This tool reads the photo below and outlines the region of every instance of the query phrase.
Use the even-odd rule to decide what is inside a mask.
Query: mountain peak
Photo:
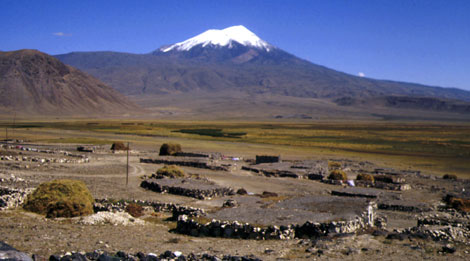
[[[221,46],[227,46],[231,49],[233,41],[242,45],[247,46],[258,48],[269,52],[273,47],[265,41],[259,38],[259,37],[242,25],[228,27],[222,30],[212,29],[206,31],[196,36],[185,41],[181,42],[165,47],[161,48],[160,51],[164,52],[168,52],[173,50],[182,51],[188,51],[195,46],[200,45],[203,47],[210,45]]]

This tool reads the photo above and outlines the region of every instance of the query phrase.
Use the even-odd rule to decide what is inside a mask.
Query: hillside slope
[[[140,110],[138,106],[132,103],[124,96],[97,79],[79,70],[64,64],[57,59],[44,53],[33,50],[21,50],[10,52],[0,52],[0,110],[4,112],[10,112],[14,111],[20,114],[45,115],[90,115],[94,116],[106,114],[121,114]]]

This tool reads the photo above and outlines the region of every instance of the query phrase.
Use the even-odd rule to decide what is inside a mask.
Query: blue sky
[[[50,1],[0,0],[0,50],[7,51],[26,48],[35,49],[51,54],[58,54],[76,51],[114,51],[136,53],[148,53],[164,45],[182,41],[212,28],[221,29],[234,25],[243,25],[268,42],[303,59],[341,71],[356,75],[360,73],[372,78],[414,82],[436,86],[455,87],[470,90],[470,1],[466,0],[333,0],[315,1],[259,0],[233,1],[224,0],[162,1],[110,1],[65,0]]]

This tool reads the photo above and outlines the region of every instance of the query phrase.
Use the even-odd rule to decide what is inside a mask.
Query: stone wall
[[[117,201],[106,199],[96,199],[94,205],[94,211],[97,212],[105,211],[114,212],[121,212],[125,211],[126,207],[131,203],[136,204],[143,206],[150,207],[156,212],[172,212],[172,220],[177,220],[179,216],[184,215],[188,217],[197,217],[202,215],[205,213],[203,209],[184,206],[172,203],[166,203],[151,201],[134,200],[130,201],[123,200]]]
[[[142,163],[159,164],[174,165],[191,167],[198,168],[214,170],[219,171],[229,171],[229,168],[225,166],[215,165],[207,163],[209,162],[202,161],[186,160],[168,159],[164,158],[158,159],[150,159],[140,158],[140,162]]]
[[[256,173],[260,173],[268,177],[283,177],[296,178],[300,178],[303,177],[294,172],[286,170],[268,170],[260,168],[246,166],[242,166],[242,170],[251,171]]]
[[[160,193],[168,193],[182,196],[191,197],[202,200],[215,197],[219,197],[229,195],[234,195],[235,193],[232,188],[216,186],[214,184],[213,188],[207,189],[191,188],[175,185],[174,186],[170,185],[162,184],[156,179],[148,179],[150,180],[145,180],[141,182],[141,187],[147,189]]]
[[[432,209],[428,207],[423,206],[411,205],[393,204],[383,203],[379,203],[378,205],[378,209],[383,210],[395,211],[406,212],[410,212],[419,213],[431,211]]]
[[[29,194],[34,190],[30,188],[24,189],[15,189],[1,186],[0,189],[0,210],[10,209],[15,208],[23,204],[23,203],[28,195]]]
[[[261,155],[256,155],[256,164],[269,163],[276,163],[281,162],[281,157],[279,156]]]
[[[64,158],[42,158],[36,157],[22,156],[18,156],[7,155],[3,156],[0,156],[0,161],[13,161],[32,162],[36,162],[41,164],[48,163],[89,163],[89,158],[72,159]]]
[[[201,237],[205,236],[231,238],[250,239],[264,240],[271,239],[276,239],[281,240],[297,238],[315,238],[337,233],[354,233],[364,228],[374,226],[376,207],[375,203],[371,203],[363,213],[355,218],[348,221],[333,221],[322,223],[308,221],[300,225],[296,224],[284,226],[278,226],[274,225],[263,227],[255,226],[247,223],[243,223],[236,221],[225,221],[213,220],[204,224],[195,219],[190,218],[185,215],[181,215],[178,219],[176,232],[193,236],[197,236]]]
[[[209,158],[209,154],[198,153],[186,152],[177,152],[172,155],[172,156],[181,157],[194,157]]]

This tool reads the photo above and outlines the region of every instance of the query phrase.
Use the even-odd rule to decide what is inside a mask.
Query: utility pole
[[[12,131],[10,132],[12,132],[11,136],[13,137],[13,131],[15,127],[16,121],[16,109],[14,112],[13,122]]]
[[[129,141],[127,144],[127,157],[126,172],[126,187],[128,186],[129,176],[129,152],[130,148],[129,145]]]

